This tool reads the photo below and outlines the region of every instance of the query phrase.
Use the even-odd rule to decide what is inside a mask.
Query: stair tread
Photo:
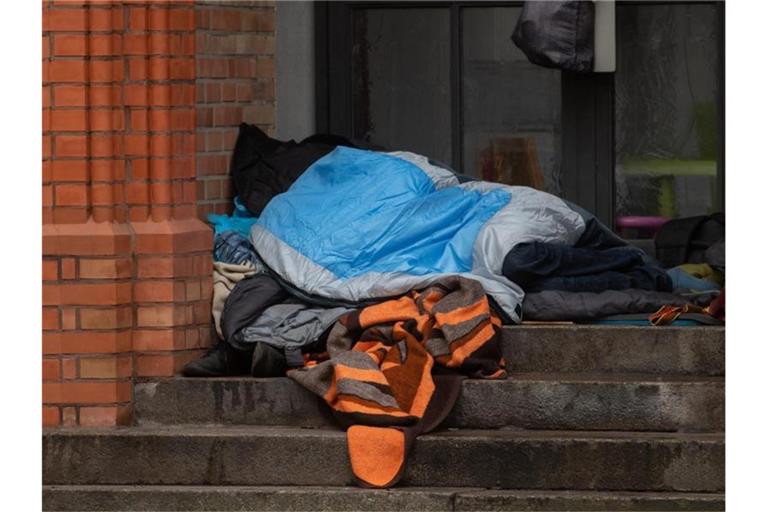
[[[476,384],[485,384],[494,385],[498,383],[519,382],[525,382],[602,383],[640,383],[644,382],[657,383],[713,383],[718,384],[726,382],[724,376],[658,374],[638,373],[555,372],[511,372],[506,379],[466,379],[465,382]],[[163,382],[181,385],[188,383],[195,385],[208,383],[238,383],[245,382],[257,384],[266,384],[278,381],[289,381],[298,386],[300,385],[288,377],[271,377],[267,378],[247,376],[204,377],[186,377],[178,375]]]
[[[630,325],[585,324],[581,323],[565,324],[552,322],[551,324],[542,322],[534,324],[506,325],[502,327],[505,330],[517,330],[521,329],[532,330],[542,330],[546,329],[563,330],[593,331],[630,330],[664,331],[668,332],[681,331],[706,331],[714,333],[726,331],[724,325],[677,326]]]
[[[722,376],[725,372],[725,327],[670,327],[582,325],[507,326],[502,330],[501,347],[510,372],[582,372],[711,375]]]
[[[511,373],[510,378],[495,380],[467,379],[462,383],[457,401],[444,422],[443,427],[486,429],[491,428],[511,428],[529,430],[602,430],[716,432],[724,429],[724,377],[662,376],[656,374],[544,373]],[[244,376],[198,379],[181,377],[135,385],[135,416],[137,424],[227,424],[286,425],[314,427],[335,425],[330,409],[322,399],[288,377],[266,379]]]
[[[284,486],[124,485],[43,485],[44,510],[266,510],[402,510],[438,511],[499,510],[571,510],[724,510],[726,496],[722,493],[635,491],[596,491],[523,489],[501,490],[476,487],[409,487],[399,486],[384,490],[367,489],[358,487]]]
[[[323,491],[330,492],[381,493],[404,492],[432,492],[444,494],[467,493],[497,493],[527,495],[568,496],[573,495],[600,496],[607,495],[656,497],[693,496],[705,498],[710,497],[722,497],[724,493],[713,492],[641,491],[611,491],[565,490],[518,489],[493,489],[478,487],[422,487],[398,486],[387,489],[370,489],[361,487],[343,486],[322,486],[300,485],[296,486],[240,485],[150,485],[145,484],[131,485],[116,485],[94,484],[90,485],[72,484],[43,484],[43,490],[98,490],[122,492],[135,491],[194,491],[217,492],[240,491],[261,491],[276,492],[280,491],[303,492]]]
[[[591,382],[600,383],[640,383],[644,382],[657,383],[724,383],[724,376],[671,375],[638,373],[613,373],[547,372],[516,372],[508,374],[507,379],[500,379],[501,382],[509,381],[522,382],[552,382],[575,383],[587,383]],[[476,383],[485,382],[493,383],[499,381],[489,380],[467,379],[468,382]]]
[[[402,483],[409,486],[476,487],[515,489],[557,489],[718,492],[724,489],[724,465],[725,439],[723,433],[666,433],[662,432],[474,430],[441,431],[419,436],[409,457]],[[179,425],[175,426],[46,430],[43,437],[43,481],[48,484],[142,484],[195,485],[218,484],[247,485],[315,485],[348,486],[353,484],[345,432],[339,429],[260,426]]]
[[[276,437],[289,436],[293,438],[310,437],[342,437],[346,434],[342,429],[326,428],[310,428],[291,426],[251,425],[186,424],[181,425],[148,425],[124,427],[88,428],[67,427],[44,429],[44,436],[83,436],[87,437],[104,436],[206,436],[229,437]],[[724,441],[724,432],[683,433],[679,432],[619,431],[585,431],[494,429],[443,429],[419,436],[419,439],[446,438],[466,439],[475,438],[491,438],[544,440],[548,439],[571,440],[587,439],[592,440],[679,440]]]

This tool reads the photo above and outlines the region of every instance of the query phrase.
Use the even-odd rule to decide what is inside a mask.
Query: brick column
[[[170,376],[210,342],[211,230],[196,218],[195,141],[195,19],[193,2],[74,2],[44,1],[43,6],[43,384],[44,425],[111,425],[129,423],[134,378]]]

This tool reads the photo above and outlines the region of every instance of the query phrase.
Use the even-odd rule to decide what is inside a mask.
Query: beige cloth
[[[253,265],[249,263],[244,265],[219,262],[214,262],[213,267],[213,286],[212,313],[217,333],[223,339],[220,321],[226,300],[232,290],[237,283],[245,278],[255,274],[256,270]]]

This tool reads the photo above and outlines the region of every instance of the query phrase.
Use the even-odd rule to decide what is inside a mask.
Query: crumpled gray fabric
[[[275,305],[280,304],[289,299],[289,295],[275,278],[268,274],[256,274],[238,282],[232,290],[225,303],[221,318],[221,329],[225,340],[233,347],[238,350],[245,351],[253,348],[250,343],[241,344],[241,331],[253,323],[269,308]]]
[[[293,301],[268,307],[254,323],[240,331],[237,336],[239,343],[253,343],[260,342],[268,344],[285,351],[288,366],[302,366],[303,362],[302,348],[314,342],[341,316],[352,310],[344,307],[326,308],[307,305]]]
[[[523,306],[523,320],[554,321],[569,321],[592,320],[613,315],[641,313],[653,313],[664,305],[706,304],[715,294],[698,294],[687,296],[666,292],[661,292],[633,289],[626,290],[611,290],[598,293],[580,292],[570,292],[551,290],[526,294]]]

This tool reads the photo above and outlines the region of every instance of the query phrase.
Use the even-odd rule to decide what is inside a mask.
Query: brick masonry
[[[203,219],[209,213],[231,213],[233,192],[228,175],[231,151],[234,146],[240,121],[256,124],[268,133],[273,135],[275,127],[275,67],[274,58],[275,36],[275,8],[273,2],[231,2],[199,1],[196,6],[197,130],[197,192],[199,217]]]
[[[224,211],[231,195],[224,167],[210,162],[227,161],[240,119],[274,130],[274,5],[262,2],[195,3],[189,0],[141,2],[133,0],[107,2],[43,1],[43,128],[42,197],[43,219],[43,425],[94,426],[130,423],[134,381],[170,377],[210,344],[211,259],[212,232],[198,217],[210,211]]]

